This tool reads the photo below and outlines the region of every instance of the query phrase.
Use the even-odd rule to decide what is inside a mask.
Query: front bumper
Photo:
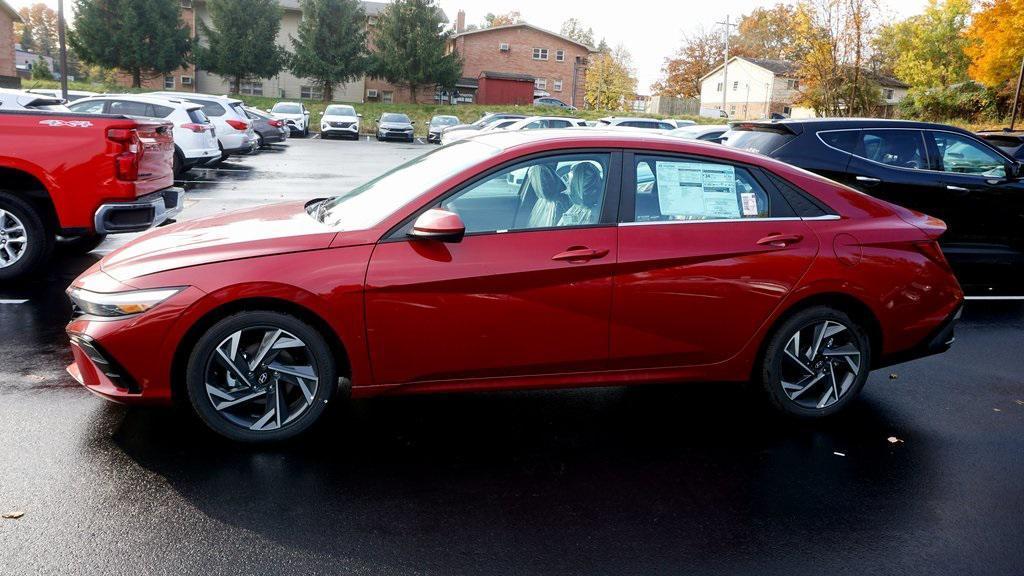
[[[340,135],[359,137],[359,125],[355,124],[352,125],[343,127],[339,127],[327,125],[321,125],[321,134]]]
[[[379,139],[398,139],[407,140],[411,141],[414,140],[414,132],[403,132],[382,130],[377,132]]]
[[[428,132],[427,143],[441,143],[441,132]]]
[[[173,187],[138,198],[134,201],[104,204],[97,209],[94,216],[94,227],[97,234],[112,234],[144,231],[163,224],[178,214],[182,210],[185,190],[182,188]]]

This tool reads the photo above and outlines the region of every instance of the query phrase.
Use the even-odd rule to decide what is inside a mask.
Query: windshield
[[[499,153],[500,149],[470,140],[464,140],[438,149],[410,161],[358,187],[346,194],[326,200],[317,210],[319,220],[330,226],[338,226],[342,230],[366,229],[374,226],[421,194],[442,181],[446,178]]]
[[[350,106],[333,105],[328,107],[325,111],[325,115],[330,116],[355,116],[356,114],[354,108]]]
[[[300,106],[293,104],[287,104],[279,103],[272,108],[272,112],[276,113],[289,114],[301,114],[302,112]]]
[[[382,122],[401,123],[410,123],[410,119],[406,114],[389,113],[387,114],[383,114],[380,121]]]
[[[431,126],[450,126],[457,125],[459,122],[458,118],[453,116],[435,116],[431,121]]]

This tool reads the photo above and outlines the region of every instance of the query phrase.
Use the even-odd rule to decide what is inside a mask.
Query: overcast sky
[[[440,0],[440,4],[453,22],[459,8],[467,12],[467,24],[482,22],[487,13],[503,13],[517,9],[527,22],[557,32],[565,20],[575,16],[594,29],[596,41],[604,37],[610,45],[624,44],[631,52],[639,81],[638,88],[639,93],[648,93],[651,83],[658,79],[664,58],[674,52],[680,43],[683,34],[701,27],[709,28],[728,15],[734,19],[760,6],[771,6],[777,2],[766,0],[648,0],[635,3],[586,0]],[[881,21],[906,17],[921,11],[928,0],[880,0],[885,14]],[[35,0],[6,0],[16,8],[33,4]],[[48,4],[56,8],[56,0],[44,0]],[[73,0],[64,0],[69,7]]]

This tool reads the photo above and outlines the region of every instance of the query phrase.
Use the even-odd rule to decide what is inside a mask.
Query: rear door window
[[[71,105],[67,107],[74,112],[78,113],[93,114],[102,114],[105,106],[107,102],[103,100],[96,101],[92,101],[82,102]]]
[[[928,159],[925,149],[923,134],[918,130],[890,129],[868,129],[862,130],[856,155],[871,161],[889,166],[912,169],[926,169],[928,165]]]
[[[823,131],[818,133],[818,136],[826,145],[841,151],[853,154],[856,150],[859,140],[860,134],[860,130],[837,130],[835,131]]]
[[[142,102],[115,100],[110,102],[109,109],[110,114],[145,117],[152,117],[152,106]]]

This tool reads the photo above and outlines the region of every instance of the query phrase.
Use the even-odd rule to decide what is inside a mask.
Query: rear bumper
[[[94,227],[97,234],[112,234],[144,231],[163,224],[178,214],[183,208],[184,189],[173,187],[137,198],[135,201],[104,204],[99,207],[94,216]]]
[[[880,364],[875,368],[880,368],[921,358],[942,353],[949,350],[955,340],[955,326],[961,317],[963,309],[962,301],[951,314],[919,344],[912,348],[883,358]]]

